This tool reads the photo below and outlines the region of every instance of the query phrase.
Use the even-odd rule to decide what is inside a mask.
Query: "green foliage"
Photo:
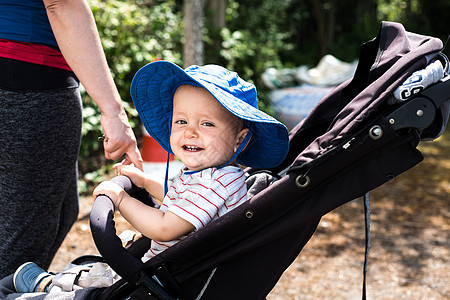
[[[241,77],[254,83],[257,87],[261,109],[271,114],[273,113],[266,89],[260,81],[262,73],[268,68],[293,68],[303,65],[316,66],[324,50],[342,60],[350,62],[358,58],[360,45],[377,35],[381,20],[401,22],[408,31],[435,36],[445,41],[448,34],[447,13],[450,9],[450,0],[427,1],[423,0],[366,0],[362,1],[346,0],[245,0],[227,0],[226,27],[218,30],[206,21],[204,31],[205,53],[205,63],[214,63],[222,65],[239,73]],[[139,122],[130,98],[129,88],[133,77],[139,68],[156,59],[164,59],[182,65],[183,41],[183,31],[182,0],[137,0],[133,1],[121,0],[89,0],[97,25],[109,65],[135,132],[139,138],[140,132]],[[84,111],[83,138],[80,154],[80,173],[85,174],[86,182],[95,183],[95,178],[101,178],[108,172],[103,166],[108,165],[103,157],[103,150],[96,138],[101,134],[100,115],[97,107],[88,96],[83,96]],[[206,20],[210,15],[206,11]]]
[[[94,0],[89,0],[89,4],[93,12],[110,69],[121,96],[132,126],[138,136],[140,131],[138,117],[132,103],[129,90],[133,76],[144,65],[157,59],[165,59],[181,64],[182,43],[181,45],[182,31],[180,24],[182,19],[174,1],[166,1],[157,5],[154,1]],[[83,91],[83,112],[84,116],[83,129],[83,138],[79,158],[79,164],[80,174],[83,174],[83,179],[80,183],[80,191],[86,191],[86,181],[95,183],[100,180],[106,171],[97,171],[105,166],[110,167],[111,162],[107,163],[103,157],[103,145],[96,140],[101,135],[100,112],[94,101]]]
[[[409,31],[434,36],[440,38],[444,43],[450,33],[448,29],[448,12],[450,9],[450,1],[440,0],[435,1],[415,0],[378,0],[378,19],[399,22],[403,24]]]
[[[257,87],[262,110],[272,113],[269,101],[265,94],[264,87],[259,81],[263,72],[270,67],[280,68],[286,65],[294,66],[289,61],[285,62],[281,60],[283,56],[293,56],[295,50],[295,46],[290,40],[293,35],[293,31],[284,29],[286,25],[284,20],[289,17],[288,10],[291,1],[251,0],[245,1],[239,1],[229,0],[226,18],[227,22],[227,27],[222,29],[220,38],[223,40],[221,47],[216,53],[221,55],[213,57],[208,57],[208,52],[206,53],[208,62],[221,64],[232,70],[236,71],[243,78],[254,83]]]
[[[132,78],[138,69],[148,63],[157,59],[165,59],[177,63],[181,62],[182,45],[181,44],[182,30],[180,25],[181,17],[175,10],[175,4],[172,0],[158,4],[146,1],[107,0],[109,1],[90,0],[90,5],[97,23],[105,53],[115,81],[119,88],[120,94],[125,101],[129,101],[129,89]]]
[[[88,157],[92,152],[96,152],[101,151],[99,142],[97,139],[101,134],[100,115],[100,111],[97,105],[92,105],[93,101],[83,91],[83,124],[82,128],[83,142],[80,148],[80,152],[79,156],[82,158]]]

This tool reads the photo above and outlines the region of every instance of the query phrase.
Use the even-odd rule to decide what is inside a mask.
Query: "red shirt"
[[[44,45],[22,42],[0,39],[0,57],[8,58],[47,66],[54,67],[71,71],[73,70],[69,66],[60,52],[50,47]]]

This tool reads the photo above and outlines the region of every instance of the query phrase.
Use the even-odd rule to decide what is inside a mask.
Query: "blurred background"
[[[133,1],[117,0],[89,0],[98,28],[109,64],[139,142],[142,142],[142,128],[132,103],[129,90],[132,79],[138,69],[148,63],[158,59],[169,60],[183,67],[193,64],[219,64],[237,72],[240,76],[256,85],[261,109],[276,117],[280,117],[280,109],[274,108],[273,101],[277,89],[298,85],[298,71],[316,67],[324,57],[344,66],[353,66],[358,58],[360,45],[377,35],[382,20],[401,22],[408,31],[438,37],[444,42],[450,32],[448,25],[448,12],[450,8],[450,0],[427,1],[423,0],[271,0],[188,0],[137,0]],[[109,173],[113,162],[104,160],[102,145],[96,140],[101,134],[99,110],[84,92],[84,114],[83,137],[79,160],[80,192],[86,194]],[[316,98],[329,91],[326,82],[311,92]],[[315,103],[314,99],[306,109]]]

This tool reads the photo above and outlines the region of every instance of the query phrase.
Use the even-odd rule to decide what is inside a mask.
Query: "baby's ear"
[[[237,138],[236,144],[234,148],[235,153],[236,152],[238,148],[248,133],[249,132],[249,128],[244,128],[238,133]],[[245,148],[244,146],[244,148],[243,151]]]

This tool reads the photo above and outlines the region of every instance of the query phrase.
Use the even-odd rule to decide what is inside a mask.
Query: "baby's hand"
[[[119,163],[119,164],[114,165],[114,167],[113,167],[116,171],[118,175],[124,175],[130,178],[133,183],[134,184],[138,187],[144,187],[145,183],[145,176],[144,172],[137,168],[133,165],[127,165]]]
[[[118,209],[121,202],[126,194],[126,192],[118,185],[117,184],[110,181],[105,181],[101,183],[94,189],[93,194],[95,200],[99,195],[105,195],[109,198],[110,198],[113,203],[115,208]]]

